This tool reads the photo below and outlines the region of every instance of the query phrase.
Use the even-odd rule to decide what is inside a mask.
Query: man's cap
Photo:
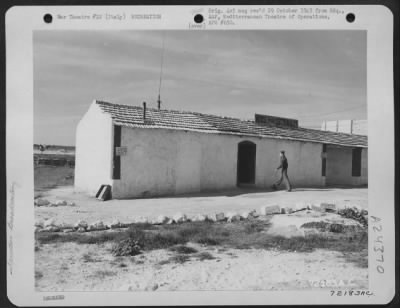
[[[280,153],[285,154],[285,151],[283,150],[281,150]]]

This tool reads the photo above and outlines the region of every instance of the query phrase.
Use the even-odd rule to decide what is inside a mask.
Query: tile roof
[[[146,119],[143,121],[143,108],[138,106],[125,105],[115,104],[96,100],[96,104],[100,107],[102,111],[108,114],[112,117],[114,124],[134,128],[158,128],[195,131],[209,133],[226,134],[267,138],[274,138],[322,143],[356,147],[368,147],[367,136],[333,132],[297,127],[280,127],[272,125],[259,124],[253,121],[240,120],[240,119],[204,114],[193,112],[179,111],[160,109],[146,108]]]

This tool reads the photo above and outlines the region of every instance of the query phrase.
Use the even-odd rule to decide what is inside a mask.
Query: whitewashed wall
[[[327,147],[327,155],[326,178],[326,185],[366,185],[368,182],[368,149],[362,149],[361,160],[361,177],[352,177],[352,148],[348,147],[340,147],[329,145]]]
[[[96,104],[92,104],[87,112],[78,124],[76,132],[75,182],[75,189],[78,191],[84,191],[93,196],[102,184],[112,184],[111,176],[112,166],[112,154],[113,138],[112,121],[110,116],[101,112],[100,108]]]
[[[288,173],[293,186],[318,186],[323,185],[323,179],[321,175],[321,157],[322,145],[317,143],[311,143],[273,139],[249,138],[218,134],[210,134],[162,129],[135,129],[123,127],[121,145],[127,147],[127,154],[121,157],[121,180],[113,180],[113,198],[144,197],[158,195],[165,195],[205,191],[231,189],[236,188],[238,143],[245,140],[251,141],[256,144],[256,187],[266,187],[272,185],[278,178],[278,173],[274,172],[279,163],[279,150],[285,150],[289,163]]]

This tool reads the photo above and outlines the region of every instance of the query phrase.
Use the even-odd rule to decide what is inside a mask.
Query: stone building
[[[341,185],[358,186],[367,184],[367,163],[368,157],[366,136],[309,129],[298,127],[298,120],[256,114],[254,121],[246,121],[233,118],[190,112],[156,109],[135,106],[121,105],[98,101],[94,101],[77,126],[76,137],[75,189],[95,195],[101,185],[111,185],[112,198],[132,198],[212,191],[230,190],[239,187],[249,187],[268,188],[277,180],[275,171],[279,163],[279,150],[285,150],[289,163],[288,174],[294,187],[319,187],[329,185]]]

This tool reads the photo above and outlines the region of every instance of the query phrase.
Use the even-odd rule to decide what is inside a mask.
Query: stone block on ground
[[[233,212],[228,212],[226,215],[227,221],[230,222],[236,222],[241,220],[241,216],[237,213]]]
[[[140,217],[135,218],[133,222],[135,223],[139,223],[144,224],[149,222],[147,218],[142,216],[138,216]]]
[[[206,215],[198,214],[194,216],[193,216],[191,220],[194,222],[203,222],[207,220],[207,216]]]
[[[98,231],[107,230],[108,228],[102,221],[98,221],[93,223],[88,226],[87,231]]]
[[[45,220],[43,226],[44,228],[52,226],[56,226],[56,222],[54,218],[50,218],[50,219]]]
[[[182,223],[188,221],[188,219],[186,215],[181,213],[177,213],[171,218],[177,223]]]
[[[259,217],[259,215],[255,209],[254,209],[250,211],[245,211],[240,214],[242,219],[246,219],[250,220],[255,219],[258,217]]]
[[[281,214],[291,214],[293,211],[294,210],[290,207],[284,207],[282,208],[281,209]]]
[[[75,232],[75,230],[73,229],[65,229],[61,231],[64,233],[68,233]]]
[[[67,205],[70,206],[76,206],[75,202],[68,202]]]
[[[219,213],[215,213],[211,214],[208,216],[210,221],[216,222],[220,222],[225,220],[225,214],[221,212]]]
[[[260,211],[261,215],[265,216],[266,215],[279,214],[281,213],[281,209],[279,205],[268,205],[266,206],[262,206],[260,209]]]
[[[64,229],[73,229],[74,227],[74,225],[67,223],[62,223],[56,226],[63,230]]]
[[[59,200],[55,202],[55,205],[58,206],[66,206],[67,204],[68,203],[64,200]]]
[[[168,224],[175,224],[176,223],[174,219],[173,218],[169,218],[167,222],[165,223]]]
[[[322,210],[320,206],[320,205],[315,204],[311,204],[311,210],[321,212]]]
[[[44,230],[48,232],[60,232],[61,230],[59,227],[55,226],[47,226],[49,227],[45,227],[45,228],[41,230]]]
[[[320,208],[322,212],[337,212],[337,209],[335,204],[331,203],[320,203]]]
[[[44,221],[40,220],[39,220],[35,222],[35,227],[38,227],[43,228],[44,226]]]
[[[128,227],[128,224],[127,223],[123,223],[118,220],[115,220],[108,226],[112,229],[124,228]],[[146,221],[147,223],[147,220]]]
[[[34,201],[35,205],[40,206],[46,206],[50,204],[50,202],[46,199],[38,198]]]
[[[80,233],[86,232],[86,228],[82,227],[78,227],[77,232],[82,232]]]
[[[153,224],[164,224],[168,222],[169,218],[167,216],[161,215],[157,217],[153,222]]]
[[[88,227],[88,223],[87,222],[83,220],[80,220],[73,226],[78,229],[78,228],[82,228],[86,229]]]

